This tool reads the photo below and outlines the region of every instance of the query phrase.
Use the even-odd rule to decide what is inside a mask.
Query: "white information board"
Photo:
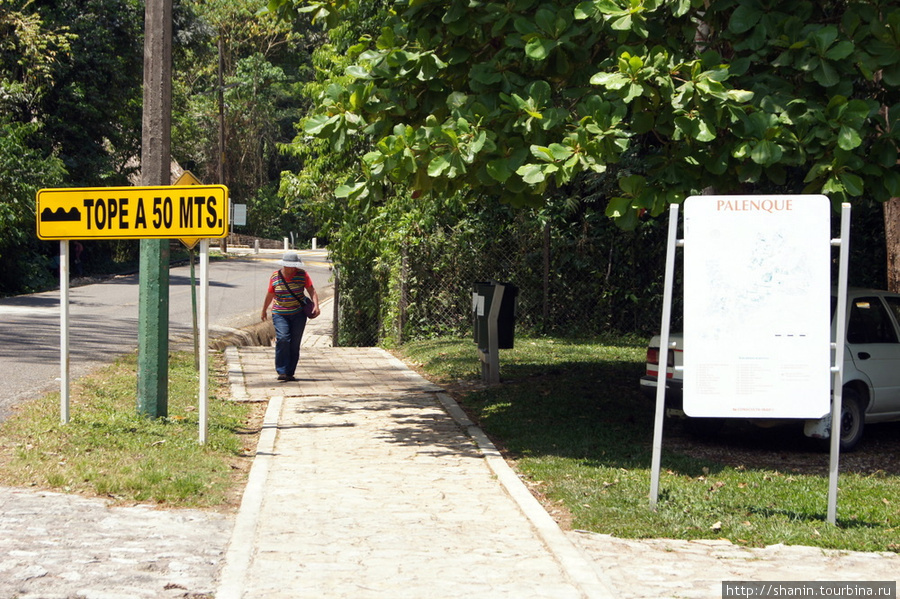
[[[819,418],[829,412],[831,380],[830,316],[831,204],[827,197],[818,195],[760,196],[692,196],[685,201],[684,234],[684,411],[692,417]]]

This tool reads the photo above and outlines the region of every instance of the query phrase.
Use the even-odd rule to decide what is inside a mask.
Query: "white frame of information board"
[[[846,308],[850,221],[851,209],[849,204],[843,203],[841,214],[841,238],[830,240],[830,246],[840,248],[835,341],[829,345],[834,359],[828,371],[833,374],[833,396],[831,404],[832,433],[836,431],[842,409],[843,359],[846,330]],[[660,334],[659,363],[664,365],[668,360],[672,294],[676,248],[685,246],[685,240],[677,239],[679,204],[670,204],[670,211],[666,261],[665,266],[663,300]],[[649,501],[651,509],[655,510],[658,501],[661,458],[662,434],[665,412],[665,399],[666,385],[664,380],[657,380]],[[827,520],[831,524],[836,524],[840,434],[831,434]]]

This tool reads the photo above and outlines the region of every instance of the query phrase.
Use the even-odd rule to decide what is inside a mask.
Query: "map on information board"
[[[831,290],[830,273],[830,201],[824,196],[692,196],[685,201],[684,234],[684,412],[696,417],[818,418],[829,412],[831,372],[830,323]]]

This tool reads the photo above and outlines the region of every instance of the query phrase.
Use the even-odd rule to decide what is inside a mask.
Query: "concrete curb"
[[[244,585],[254,549],[254,540],[262,504],[270,463],[273,455],[283,401],[283,397],[272,397],[269,401],[255,455],[229,544],[215,597],[219,599],[241,599]]]
[[[251,401],[246,389],[242,365],[238,349],[234,345],[226,347],[224,353],[228,370],[228,379],[231,390],[231,397],[233,401]]]

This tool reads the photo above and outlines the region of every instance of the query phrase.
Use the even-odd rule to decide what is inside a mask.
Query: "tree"
[[[303,127],[308,134],[329,140],[339,152],[355,139],[372,139],[363,160],[364,178],[346,181],[338,195],[377,197],[384,182],[407,182],[416,194],[460,192],[520,204],[539,204],[549,195],[569,195],[579,179],[613,178],[619,191],[608,199],[607,214],[625,228],[633,227],[641,214],[660,215],[668,205],[711,186],[720,192],[826,193],[836,204],[865,196],[881,201],[900,195],[900,175],[896,170],[900,112],[900,5],[890,0],[625,0],[472,2],[459,0],[396,2],[378,36],[354,49],[355,64],[345,70],[353,81],[329,85]],[[270,9],[281,12],[308,11],[328,26],[353,7],[345,0],[301,2],[270,0]]]
[[[284,205],[272,202],[281,170],[298,167],[292,157],[280,153],[279,144],[288,142],[294,136],[294,124],[306,110],[308,103],[298,89],[308,72],[307,42],[303,36],[304,19],[280,21],[271,15],[257,16],[258,4],[247,0],[216,0],[208,2],[194,2],[183,6],[185,24],[179,36],[191,44],[176,61],[175,104],[173,154],[179,162],[194,171],[204,182],[218,181],[220,163],[233,201],[249,204],[249,228],[253,233],[281,237],[288,230],[296,230],[293,216],[284,210]],[[224,155],[220,155],[218,134],[220,129],[218,70],[221,47],[223,113],[225,144]]]
[[[128,164],[133,171],[139,153],[141,125],[141,97],[143,62],[143,1],[133,0],[33,0],[30,5],[40,12],[45,21],[55,27],[66,27],[74,36],[69,53],[54,65],[54,83],[32,111],[46,123],[42,136],[46,149],[56,148],[69,173],[69,184],[73,186],[93,186],[127,184]]]
[[[0,258],[4,267],[0,270],[0,295],[25,290],[33,290],[52,277],[52,271],[41,267],[49,265],[40,254],[37,240],[34,234],[35,218],[34,193],[41,187],[59,182],[65,173],[62,163],[53,152],[40,150],[41,119],[27,118],[33,106],[39,103],[53,83],[54,63],[69,52],[72,35],[64,28],[48,28],[38,14],[14,8],[12,4],[0,0]]]

